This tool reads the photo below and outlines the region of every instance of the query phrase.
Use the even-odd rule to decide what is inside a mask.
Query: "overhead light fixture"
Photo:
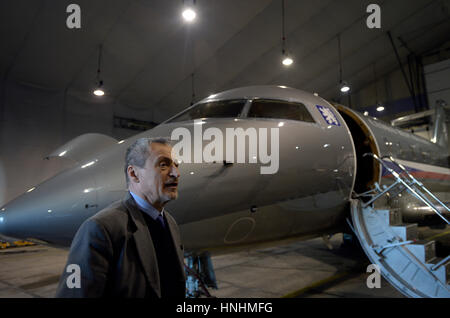
[[[379,112],[381,112],[385,110],[385,107],[380,103],[378,104],[377,105],[376,111],[377,110]]]
[[[103,89],[102,88],[102,83],[103,85],[102,81],[100,81],[97,88],[93,91],[94,95],[98,96],[102,96],[106,94],[105,93]]]
[[[182,13],[182,15],[184,19],[186,22],[190,22],[194,21],[196,17],[196,13],[193,9],[189,8],[186,8]]]
[[[364,113],[364,116],[368,116],[369,114],[368,110],[367,112],[366,110]]]
[[[373,65],[374,76],[375,92],[376,102],[377,108],[375,109],[379,112],[381,112],[385,110],[385,109],[384,105],[380,102],[378,97],[377,82],[376,71],[375,66],[375,62]]]
[[[339,77],[340,91],[343,93],[347,93],[350,91],[350,87],[346,81],[343,81],[342,72],[342,66],[341,47],[340,34],[337,35],[338,45],[339,63]]]
[[[183,8],[182,16],[185,21],[189,23],[193,22],[196,18],[196,11],[194,10],[195,2],[197,1],[193,0],[191,6],[187,5],[184,5],[184,10]],[[186,2],[183,0],[183,4]]]
[[[282,0],[282,64],[287,67],[293,64],[293,58],[287,53],[286,46],[285,26],[285,0]]]
[[[346,93],[350,91],[350,86],[344,81],[345,82],[341,82],[340,86],[340,90],[342,93]]]
[[[282,61],[282,64],[286,66],[290,66],[293,62],[293,59],[288,56],[285,56]]]
[[[97,73],[96,83],[97,82],[96,88],[93,92],[93,94],[100,97],[105,95],[105,91],[103,89],[103,79],[102,81],[100,77],[101,69],[101,65],[102,49],[102,45],[100,45],[99,48],[98,64]]]

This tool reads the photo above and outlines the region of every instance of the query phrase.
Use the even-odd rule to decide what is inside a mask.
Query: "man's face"
[[[156,203],[163,204],[171,200],[175,200],[178,195],[178,180],[179,178],[178,163],[174,161],[171,151],[173,150],[171,146],[158,143],[153,143],[150,147],[151,153],[146,162],[144,167],[142,168],[137,167],[139,180],[138,187],[140,188],[140,192],[146,197],[147,201],[153,204]]]

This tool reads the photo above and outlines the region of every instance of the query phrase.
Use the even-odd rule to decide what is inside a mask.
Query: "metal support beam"
[[[409,54],[407,58],[408,60],[408,66],[410,81],[411,88],[412,92],[412,96],[414,104],[414,108],[416,113],[419,111],[416,99],[416,95],[414,83],[413,68],[414,67],[413,64],[415,60],[414,55],[412,52],[411,54]]]
[[[423,94],[421,101],[422,108],[426,109],[430,109],[428,102],[428,99],[426,93],[425,75],[423,63],[423,60],[421,56],[416,56],[416,65],[418,70],[417,73],[418,78],[421,78],[418,81],[422,90]],[[420,88],[419,91],[420,93]]]
[[[405,71],[401,62],[401,59],[397,49],[394,42],[391,34],[390,31],[387,31],[387,34],[391,42],[393,48],[396,55],[399,66],[401,70],[406,84],[410,93],[410,94],[414,101],[415,101],[413,91],[409,82]],[[415,106],[415,110],[417,113],[417,110]]]

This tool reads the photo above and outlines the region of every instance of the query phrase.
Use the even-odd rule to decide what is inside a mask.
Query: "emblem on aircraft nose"
[[[316,105],[317,108],[326,122],[330,125],[341,126],[339,121],[334,113],[331,108],[326,106]]]

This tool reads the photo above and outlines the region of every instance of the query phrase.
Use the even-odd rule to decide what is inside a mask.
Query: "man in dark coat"
[[[185,280],[183,248],[180,241],[179,229],[174,219],[163,207],[166,203],[177,198],[178,194],[177,190],[179,177],[178,165],[172,157],[172,148],[166,139],[157,139],[141,138],[128,148],[125,160],[125,173],[129,192],[123,200],[114,203],[85,221],[81,226],[73,239],[67,263],[58,287],[56,297],[117,297],[164,298],[181,298],[185,296]],[[78,281],[75,275],[79,275]]]

